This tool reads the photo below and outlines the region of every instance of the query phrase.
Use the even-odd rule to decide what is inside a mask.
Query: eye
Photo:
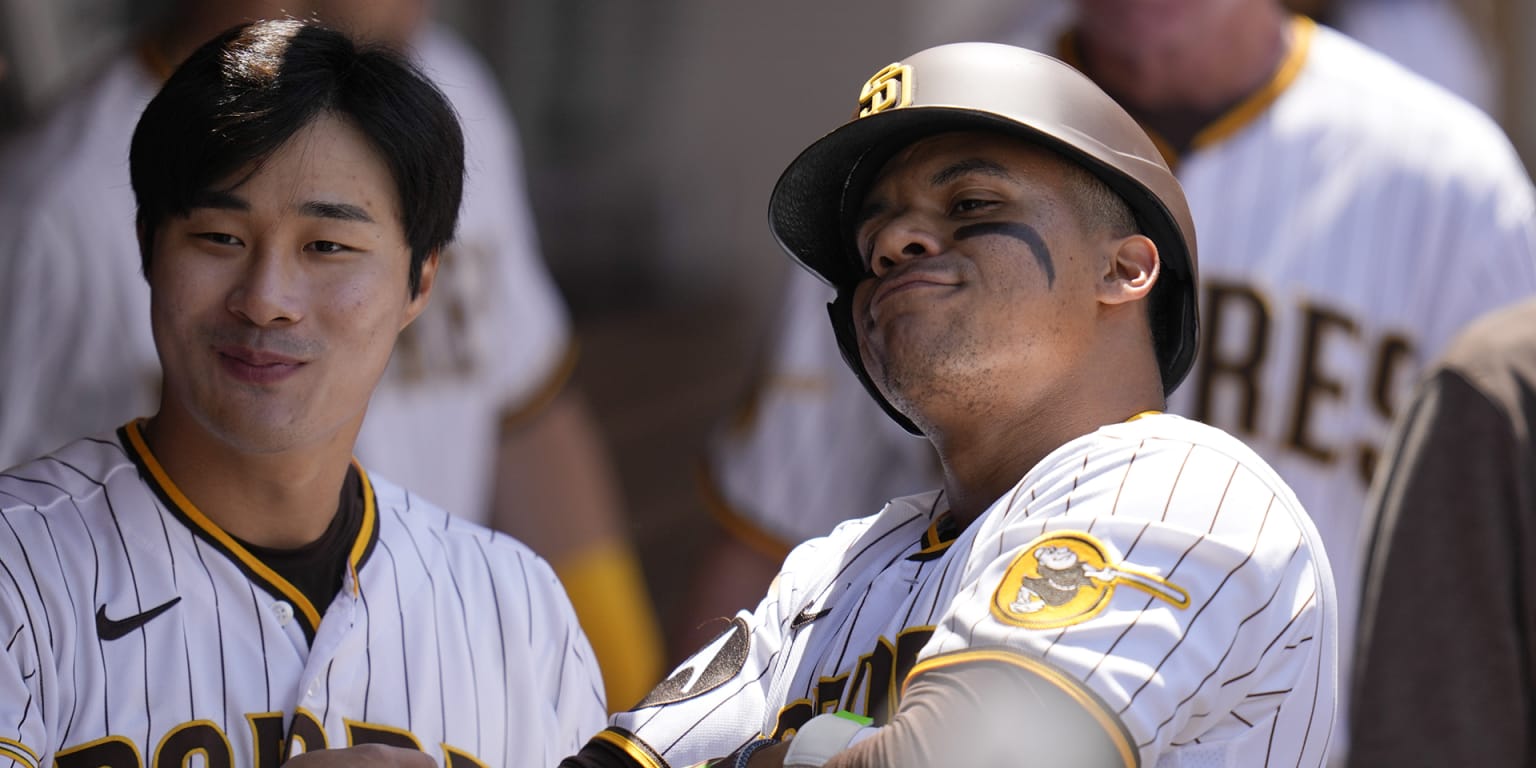
[[[237,237],[226,233],[216,232],[203,232],[199,233],[195,233],[194,237],[219,245],[235,247],[243,245],[243,242]]]
[[[1001,204],[998,200],[978,197],[963,197],[956,200],[951,207],[951,214],[962,214],[982,212]]]
[[[332,254],[341,253],[352,249],[347,246],[333,241],[319,240],[310,243],[307,248],[315,252],[325,254]]]

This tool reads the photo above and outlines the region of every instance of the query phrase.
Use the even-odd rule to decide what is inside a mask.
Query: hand
[[[346,768],[350,766],[377,766],[381,768],[436,768],[437,764],[432,758],[418,750],[370,744],[348,748],[319,750],[299,755],[284,763],[282,768]]]

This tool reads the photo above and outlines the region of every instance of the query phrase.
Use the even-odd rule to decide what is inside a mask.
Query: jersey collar
[[[142,435],[142,420],[133,420],[119,429],[118,438],[146,481],[169,511],[193,532],[234,562],[257,585],[273,596],[292,604],[307,639],[312,641],[321,619],[321,611],[308,600],[298,588],[269,568],[234,538],[210,519],[191,502],[168,475],[150,450]],[[349,582],[355,596],[360,594],[357,572],[372,551],[379,535],[376,497],[367,473],[354,458],[352,465],[361,480],[364,499],[363,519],[348,555]]]
[[[1197,151],[1217,144],[1231,137],[1256,120],[1294,83],[1307,60],[1317,26],[1316,22],[1305,16],[1296,15],[1291,18],[1292,45],[1269,81],[1198,132],[1190,142],[1190,151]],[[1074,30],[1069,29],[1060,36],[1057,46],[1059,58],[1078,69],[1082,69],[1082,60],[1078,41]],[[1181,158],[1171,144],[1148,127],[1142,125],[1171,168],[1176,168]]]

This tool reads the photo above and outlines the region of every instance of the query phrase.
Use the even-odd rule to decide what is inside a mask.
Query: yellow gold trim
[[[549,407],[566,387],[573,375],[579,358],[579,345],[573,340],[543,383],[520,403],[505,408],[501,420],[501,427],[503,431],[519,429],[526,426]]]
[[[474,756],[445,742],[439,742],[444,755],[445,768],[468,768],[472,766],[476,768],[490,768],[486,764]]]
[[[915,665],[902,684],[903,698],[909,683],[923,672],[956,665],[979,662],[998,662],[1014,665],[1043,679],[1059,688],[1094,718],[1114,741],[1125,766],[1135,768],[1139,765],[1139,753],[1129,738],[1125,725],[1115,714],[1104,707],[1097,696],[1087,689],[1083,683],[1052,666],[1018,653],[995,649],[978,649],[947,654],[922,661]]]
[[[344,726],[346,730],[348,747],[357,746],[355,739],[355,731],[359,729],[389,733],[404,737],[419,751],[423,751],[418,737],[410,731],[397,727],[355,720],[343,717]]]
[[[663,763],[656,761],[648,751],[639,747],[627,738],[609,729],[605,729],[593,736],[593,740],[606,742],[621,749],[630,757],[645,768],[670,768]]]
[[[218,725],[207,719],[200,719],[181,723],[166,732],[159,741],[153,753],[152,764],[157,765],[163,764],[162,758],[167,743],[178,734],[194,728],[210,728],[222,741],[227,754],[233,761],[234,751],[228,737]],[[192,757],[201,753],[204,765],[214,763],[210,749],[206,746],[196,746],[180,755],[180,765],[184,768],[189,765]]]
[[[25,764],[29,763],[35,768],[39,765],[40,757],[25,745],[18,741],[0,736],[0,755],[8,754],[19,762]]]
[[[1266,84],[1195,134],[1190,143],[1191,150],[1205,148],[1228,138],[1256,119],[1286,91],[1299,74],[1306,61],[1317,26],[1315,21],[1305,16],[1295,15],[1291,22],[1292,42],[1281,65]],[[1058,58],[1080,70],[1083,66],[1079,42],[1074,30],[1069,29],[1058,38],[1057,45]],[[1175,169],[1181,157],[1168,141],[1146,126],[1141,125],[1171,168]]]
[[[360,478],[364,497],[364,515],[357,535],[348,557],[348,566],[352,576],[354,596],[360,595],[360,581],[358,577],[357,570],[372,538],[377,524],[377,513],[375,495],[368,474],[354,457],[352,463]]]
[[[1153,409],[1151,410],[1144,410],[1132,416],[1126,420],[1127,423],[1135,421],[1145,417],[1160,415],[1164,412],[1160,410]]]
[[[1306,61],[1317,25],[1312,19],[1298,15],[1293,17],[1291,24],[1292,44],[1279,68],[1266,84],[1194,136],[1190,145],[1191,149],[1201,149],[1230,137],[1257,118],[1275,102],[1295,80]]]
[[[733,537],[745,543],[754,550],[777,561],[782,561],[793,547],[741,516],[723,496],[706,463],[702,460],[698,463],[696,474],[700,494],[711,517]]]
[[[256,573],[275,587],[294,605],[300,609],[312,628],[319,628],[320,614],[305,596],[293,585],[269,568],[199,510],[184,494],[167,474],[149,449],[140,432],[140,420],[130,421],[125,430],[134,449],[161,488],[190,520],[239,559],[242,564]]]

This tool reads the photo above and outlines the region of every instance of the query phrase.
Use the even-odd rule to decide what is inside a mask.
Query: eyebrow
[[[374,223],[374,219],[361,207],[345,203],[337,203],[317,201],[307,201],[299,207],[300,213],[307,216],[365,223]]]
[[[374,219],[362,208],[353,204],[319,201],[307,201],[299,206],[298,210],[301,215],[317,218],[368,223],[374,223]],[[234,193],[220,190],[205,190],[194,196],[190,208],[195,209],[200,208],[246,212],[252,210],[249,202]]]
[[[939,186],[971,173],[978,173],[1014,181],[1015,176],[999,163],[981,158],[971,158],[958,161],[936,172],[930,179],[930,185]]]

